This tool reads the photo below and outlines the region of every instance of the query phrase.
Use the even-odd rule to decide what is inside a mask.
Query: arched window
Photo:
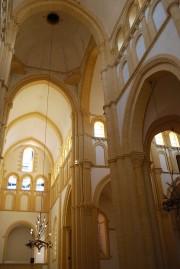
[[[34,157],[34,152],[33,148],[29,147],[26,147],[23,152],[22,163],[22,171],[25,172],[31,172],[33,171]]]
[[[15,175],[11,175],[8,179],[7,188],[10,189],[16,189],[17,181],[17,176]]]
[[[104,214],[103,213],[99,213],[98,216],[98,239],[99,243],[100,257],[103,258],[108,257],[109,255],[109,251],[108,234],[108,227],[107,220]]]
[[[104,149],[101,145],[97,145],[96,148],[96,165],[105,165],[105,153]]]
[[[179,142],[177,136],[174,132],[170,132],[169,135],[170,140],[172,148],[173,147],[179,147]]]
[[[161,2],[159,2],[156,6],[153,13],[153,19],[157,30],[159,30],[166,18],[166,16],[163,6]]]
[[[128,18],[129,22],[129,23],[130,28],[133,24],[136,18],[138,11],[138,6],[135,4],[133,4],[130,9],[129,12]]]
[[[22,181],[22,190],[30,190],[30,188],[31,178],[27,176],[25,176]]]
[[[124,83],[126,83],[129,78],[129,70],[127,61],[125,61],[123,65],[122,71],[123,69],[123,75]]]
[[[72,145],[71,144],[71,139],[69,139],[68,142],[68,149],[70,150]]]
[[[100,121],[96,121],[94,124],[94,136],[97,137],[105,137],[104,126],[104,124]]]
[[[162,133],[158,133],[160,134],[155,135],[155,138],[156,144],[160,145],[164,145],[164,141],[163,138]]]
[[[143,34],[141,34],[138,39],[136,45],[136,51],[139,62],[140,61],[144,54],[146,50],[143,36],[141,35]]]
[[[38,178],[36,182],[36,191],[44,191],[44,178],[40,177],[42,178]]]
[[[120,30],[118,34],[117,42],[118,50],[120,50],[123,44],[124,40],[124,34],[122,30]]]

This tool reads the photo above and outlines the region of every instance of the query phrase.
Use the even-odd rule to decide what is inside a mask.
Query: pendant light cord
[[[50,45],[50,49],[49,64],[48,81],[47,94],[46,103],[46,107],[45,124],[45,131],[44,144],[44,148],[43,165],[43,177],[45,173],[45,154],[47,138],[47,131],[48,119],[49,103],[50,84],[51,69],[52,57],[52,53],[53,37],[53,23],[51,26],[51,36],[50,41],[51,39]]]
[[[169,154],[168,154],[167,154],[167,150],[168,148],[168,152],[169,153],[169,150],[166,138],[166,133],[165,135],[165,143],[164,147],[167,161],[167,165],[169,170],[172,183],[173,183],[173,168],[171,158]],[[159,115],[157,107],[157,105],[154,94],[154,88],[152,87],[152,83],[150,80],[150,83],[152,91],[152,96],[154,104],[157,117],[157,120],[159,120]],[[168,155],[169,155],[169,159],[168,160]],[[161,132],[162,134],[162,129]]]

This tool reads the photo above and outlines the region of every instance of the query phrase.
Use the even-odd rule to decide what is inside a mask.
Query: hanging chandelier
[[[31,249],[35,247],[38,249],[38,254],[40,254],[42,248],[52,248],[52,244],[50,240],[49,242],[49,236],[50,238],[51,234],[50,232],[47,237],[43,240],[44,236],[45,236],[48,223],[47,221],[46,223],[46,217],[42,218],[42,214],[40,212],[38,218],[37,216],[36,225],[36,233],[31,227],[30,233],[33,239],[34,240],[28,240],[30,241],[26,244],[25,245]]]

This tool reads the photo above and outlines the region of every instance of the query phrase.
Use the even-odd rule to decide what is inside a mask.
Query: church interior
[[[10,0],[0,0],[0,269],[171,269],[180,269],[180,94],[180,0]]]

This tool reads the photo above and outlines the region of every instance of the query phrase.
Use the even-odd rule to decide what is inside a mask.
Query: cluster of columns
[[[5,34],[5,36],[1,43],[0,48],[0,158],[2,158],[2,148],[4,140],[4,136],[6,128],[7,120],[9,111],[12,106],[12,103],[8,101],[7,96],[9,88],[9,83],[11,67],[12,58],[14,53],[14,48],[17,34],[19,29],[18,25],[14,19],[11,19],[8,25],[8,29]]]

